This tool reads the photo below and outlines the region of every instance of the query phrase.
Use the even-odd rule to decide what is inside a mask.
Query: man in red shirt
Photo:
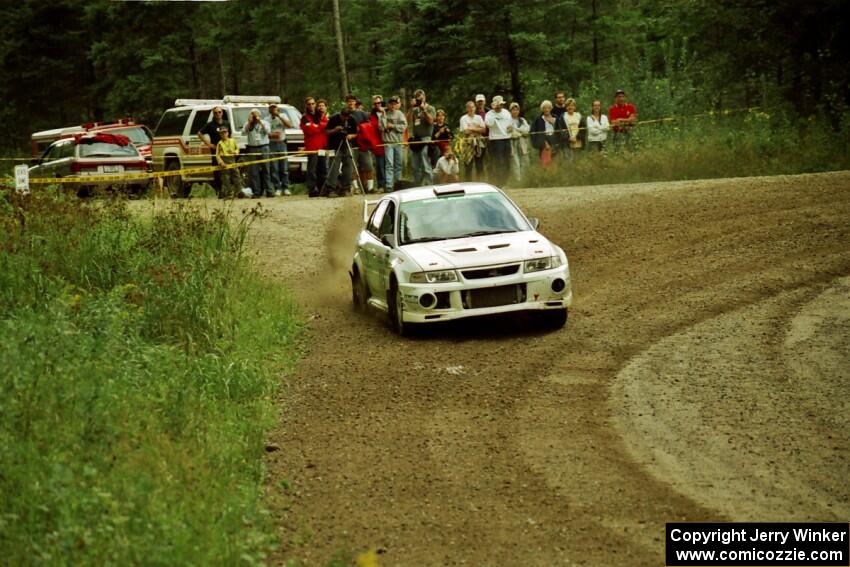
[[[615,149],[621,148],[623,145],[630,147],[630,136],[631,130],[637,123],[637,112],[634,105],[626,102],[626,92],[621,89],[616,91],[615,96],[615,104],[610,107],[608,113],[608,119],[613,131],[613,141]]]

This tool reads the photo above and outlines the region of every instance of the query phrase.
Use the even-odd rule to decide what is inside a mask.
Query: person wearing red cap
[[[608,119],[613,131],[613,141],[615,149],[619,149],[623,146],[629,147],[631,130],[637,123],[637,112],[634,105],[626,102],[626,92],[621,89],[616,91],[615,96],[615,104],[610,107],[608,113]]]

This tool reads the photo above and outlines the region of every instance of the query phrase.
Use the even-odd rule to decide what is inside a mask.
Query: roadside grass
[[[791,120],[781,113],[773,115],[758,111],[751,111],[742,116],[715,115],[640,126],[633,131],[631,148],[619,151],[613,147],[610,133],[604,153],[581,151],[574,160],[565,163],[557,161],[555,166],[545,170],[538,165],[538,152],[532,149],[530,157],[532,164],[520,186],[527,187],[570,186],[718,178],[805,173],[850,169],[850,119],[835,130],[825,117]]]
[[[292,299],[254,274],[243,249],[252,214],[235,220],[225,213],[206,214],[181,206],[145,215],[130,215],[121,201],[84,202],[39,190],[25,198],[4,190],[0,194],[0,462],[0,556],[6,564],[260,564],[277,537],[263,504],[263,461],[265,432],[277,421],[273,398],[279,387],[281,374],[295,362],[300,326]]]

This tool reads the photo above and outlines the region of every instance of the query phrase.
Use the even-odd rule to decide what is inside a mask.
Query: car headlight
[[[561,266],[563,263],[560,256],[551,256],[549,257],[539,258],[531,260],[527,260],[525,263],[525,267],[524,271],[527,273],[534,272],[556,268]]]
[[[458,281],[457,271],[453,270],[444,270],[442,271],[433,271],[412,273],[410,279],[411,283],[449,283]]]

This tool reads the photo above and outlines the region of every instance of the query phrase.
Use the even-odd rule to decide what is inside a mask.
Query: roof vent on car
[[[225,95],[223,99],[224,103],[247,103],[270,104],[278,104],[282,101],[279,96],[263,96],[241,95]]]
[[[462,186],[456,185],[448,185],[446,186],[436,186],[433,188],[434,194],[438,197],[453,195],[461,195],[465,194],[465,190]]]
[[[478,248],[471,247],[467,247],[469,248],[465,248],[455,249],[451,251],[453,252],[459,253],[468,252],[476,252]]]
[[[488,248],[491,249],[496,249],[501,248],[508,247],[511,245],[508,243],[501,243],[503,244],[499,244],[489,245]]]

